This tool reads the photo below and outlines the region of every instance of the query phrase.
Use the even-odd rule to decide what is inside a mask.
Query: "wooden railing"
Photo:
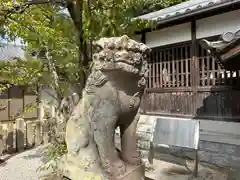
[[[165,48],[154,48],[149,65],[149,75],[148,82],[141,105],[144,113],[149,114],[154,114],[166,116],[182,117],[234,121],[240,122],[240,70],[236,71],[229,71],[225,69],[217,63],[215,58],[210,56],[206,51],[199,46],[197,56],[191,56],[191,45],[185,45],[173,46]]]

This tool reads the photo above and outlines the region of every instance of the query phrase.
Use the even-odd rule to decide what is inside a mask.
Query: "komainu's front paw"
[[[105,164],[102,164],[104,175],[107,179],[112,180],[116,180],[123,175],[126,171],[126,167],[124,163],[121,159],[120,159],[116,161],[111,163],[109,162]]]
[[[132,165],[140,165],[142,163],[141,158],[140,152],[136,151],[134,152],[126,152],[121,154],[121,158],[128,163]]]
[[[113,163],[111,169],[112,178],[115,179],[113,178],[121,177],[126,172],[126,168],[125,163],[121,160],[120,159],[114,162]]]

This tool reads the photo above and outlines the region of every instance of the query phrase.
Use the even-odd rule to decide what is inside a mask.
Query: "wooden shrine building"
[[[228,148],[237,153],[226,158],[220,163],[227,164],[240,164],[234,157],[240,157],[240,95],[240,68],[230,69],[224,67],[223,64],[217,62],[216,57],[210,54],[202,47],[200,43],[202,39],[212,42],[218,42],[223,33],[240,33],[240,0],[191,0],[174,6],[154,12],[137,17],[138,18],[157,22],[157,28],[153,30],[147,29],[138,33],[136,38],[152,48],[152,52],[150,66],[149,80],[144,99],[142,103],[143,115],[154,117],[176,118],[183,120],[200,119],[200,141],[204,141],[199,149],[207,148],[206,142],[212,146],[217,146],[220,148],[224,148],[223,144],[229,144]],[[209,161],[210,157],[205,157]]]

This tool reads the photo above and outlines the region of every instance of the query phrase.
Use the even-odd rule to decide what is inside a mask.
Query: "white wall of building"
[[[202,19],[196,21],[196,32],[197,38],[202,38],[221,34],[224,32],[229,32],[227,31],[235,32],[240,29],[240,10],[236,10],[230,12],[218,15],[217,15]],[[177,25],[170,27],[165,28],[155,31],[147,33],[146,34],[146,45],[147,45],[152,48],[155,47],[182,42],[191,40],[191,24],[189,23],[185,23],[183,24]]]
[[[221,33],[226,32],[235,32],[240,29],[240,10],[236,10],[230,12],[202,19],[196,21],[196,32],[197,38],[203,38],[211,36],[223,34]]]
[[[146,34],[146,45],[150,47],[151,48],[175,43],[180,42],[187,41],[191,40],[191,24],[190,23],[186,23],[182,24],[165,28],[155,31],[147,33]]]

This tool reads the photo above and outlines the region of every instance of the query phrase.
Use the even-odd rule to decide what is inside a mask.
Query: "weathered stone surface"
[[[149,163],[148,156],[149,151],[150,147],[150,139],[152,135],[153,128],[154,118],[149,118],[149,117],[145,115],[141,115],[137,128],[137,135],[138,147],[141,153],[143,162],[144,162],[147,170],[149,169],[153,169],[153,165]]]
[[[74,169],[78,169],[71,172],[69,176],[74,177],[81,169],[85,172],[100,172],[108,179],[118,180],[130,173],[130,175],[127,179],[136,180],[143,176],[144,172],[142,168],[137,174],[131,173],[128,167],[136,168],[141,165],[141,158],[138,152],[137,147],[136,129],[140,116],[138,112],[142,95],[145,87],[148,74],[148,69],[147,60],[149,55],[150,49],[143,44],[130,39],[126,36],[121,37],[103,38],[94,43],[95,51],[93,58],[92,71],[88,78],[82,97],[72,114],[67,123],[66,132],[66,141],[68,149],[67,159],[65,162],[66,169]],[[114,139],[115,127],[120,127],[121,132],[121,150],[116,150]]]
[[[36,121],[35,124],[35,145],[40,145],[42,142],[43,138],[42,134],[42,130],[41,121]]]
[[[3,151],[3,128],[1,124],[0,126],[0,157],[2,155]]]
[[[7,124],[7,140],[6,138],[7,150],[10,154],[11,153],[14,151],[13,144],[14,146],[14,124],[11,122]]]
[[[44,144],[48,144],[50,141],[50,129],[48,123],[45,121],[42,122],[43,136],[43,142]]]
[[[33,147],[34,143],[34,136],[35,138],[34,131],[33,122],[32,121],[28,121],[27,123],[26,121],[27,135],[27,147],[29,148]]]
[[[24,126],[25,122],[24,119],[20,118],[16,119],[16,139],[17,151],[20,152],[24,150],[24,132],[25,128]]]

